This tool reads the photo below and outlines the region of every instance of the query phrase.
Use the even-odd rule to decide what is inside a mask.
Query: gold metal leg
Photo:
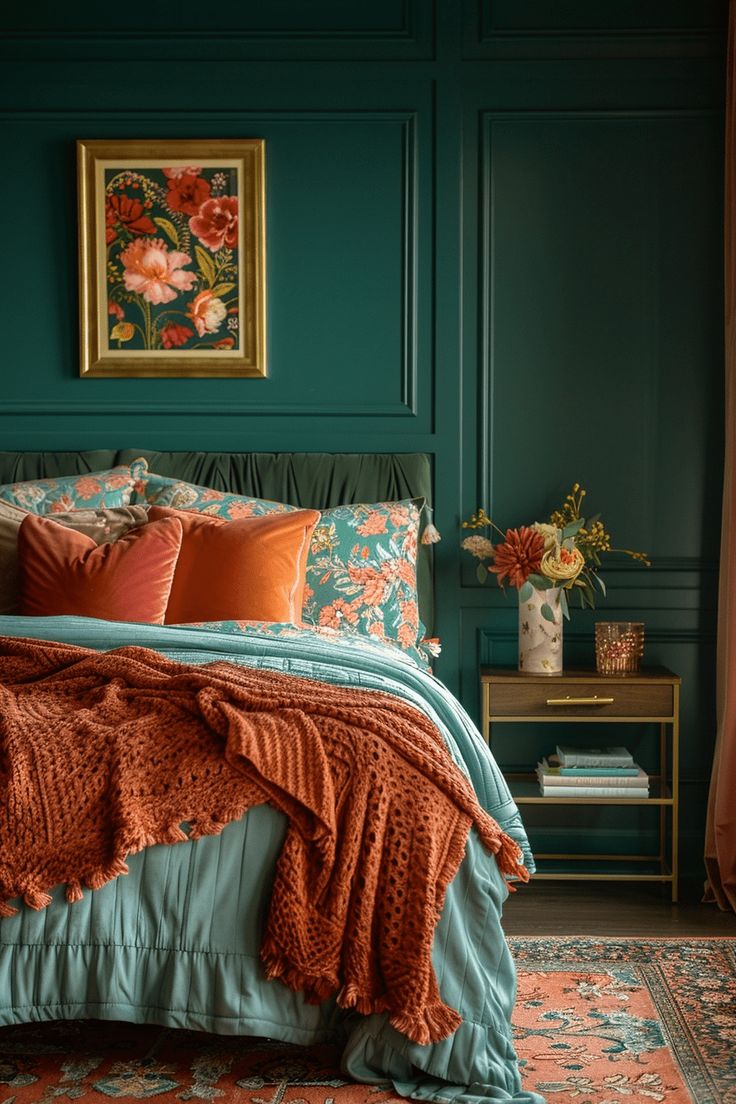
[[[490,708],[490,687],[488,682],[482,682],[481,686],[482,694],[482,702],[481,706],[482,712],[482,723],[481,732],[486,743],[490,745],[490,726],[489,722]]]
[[[675,685],[673,689],[674,693],[674,704],[672,730],[672,794],[673,800],[672,811],[672,902],[676,903],[678,899],[679,853],[679,705],[679,685]]]

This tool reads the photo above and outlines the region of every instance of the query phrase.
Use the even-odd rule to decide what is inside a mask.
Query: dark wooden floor
[[[689,884],[681,887],[681,901],[676,905],[671,904],[669,889],[652,884],[634,886],[625,883],[542,881],[523,886],[510,896],[504,907],[503,925],[507,935],[550,935],[639,936],[646,937],[667,936],[736,937],[736,914],[722,912],[716,906],[701,904],[702,885]]]

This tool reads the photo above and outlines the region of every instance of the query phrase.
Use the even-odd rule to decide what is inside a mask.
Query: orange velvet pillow
[[[18,548],[20,573],[21,613],[34,616],[49,616],[69,614],[112,620],[163,624],[176,564],[182,541],[182,526],[178,520],[170,518],[133,529],[115,542],[99,545],[91,538],[42,516],[28,515],[21,524],[18,534]]]
[[[157,519],[178,518],[183,528],[182,544],[164,623],[180,623],[223,620],[252,620],[301,623],[301,617],[307,558],[312,531],[320,517],[319,511],[306,510],[233,520],[152,505],[149,512],[149,524]]]

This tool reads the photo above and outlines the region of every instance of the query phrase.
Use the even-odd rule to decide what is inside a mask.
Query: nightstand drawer
[[[646,717],[651,718],[672,717],[674,707],[673,685],[665,683],[615,680],[609,683],[604,680],[576,682],[565,680],[550,679],[542,683],[516,679],[508,683],[495,683],[490,687],[489,717],[532,717],[540,719],[583,717]]]

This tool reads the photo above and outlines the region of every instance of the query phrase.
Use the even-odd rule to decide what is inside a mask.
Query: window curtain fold
[[[725,449],[718,617],[717,672],[717,733],[707,812],[705,851],[706,880],[704,900],[716,902],[722,910],[736,910],[736,1],[731,0],[729,9],[725,125],[724,232],[725,322]]]

